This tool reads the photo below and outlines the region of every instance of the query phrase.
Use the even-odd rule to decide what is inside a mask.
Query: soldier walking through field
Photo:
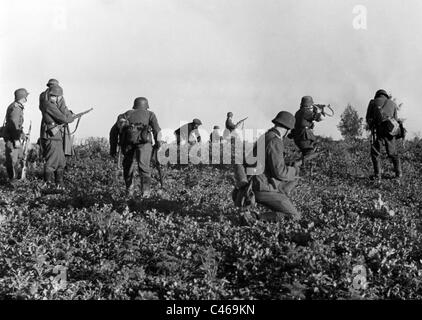
[[[48,90],[44,99],[40,101],[40,110],[42,114],[42,119],[40,132],[41,146],[44,158],[45,158],[44,173],[44,180],[46,184],[51,184],[55,182],[58,189],[64,189],[64,170],[66,163],[65,154],[63,144],[65,133],[60,125],[66,125],[74,121],[72,112],[66,112],[64,108],[60,109],[60,101],[64,101],[59,97],[63,97],[63,89],[57,85],[52,85]]]
[[[400,158],[397,149],[396,139],[399,134],[400,126],[397,114],[398,108],[396,104],[387,93],[385,90],[381,89],[376,92],[374,99],[370,100],[367,111],[366,119],[369,129],[371,130],[373,139],[371,147],[371,157],[374,169],[374,179],[381,179],[381,164],[380,157],[382,144],[385,148],[388,156],[391,160],[394,167],[395,175],[397,178],[401,178],[402,172]]]
[[[265,218],[271,220],[278,220],[283,216],[289,217],[298,220],[302,217],[289,198],[289,192],[296,186],[299,175],[301,161],[297,161],[291,166],[286,164],[284,158],[284,145],[283,140],[289,131],[294,127],[295,119],[291,113],[282,110],[272,121],[275,126],[265,133],[255,144],[265,143],[265,157],[261,158],[258,155],[258,161],[257,165],[264,169],[262,173],[252,177],[252,188],[255,193],[256,202],[268,207],[274,211]],[[254,153],[256,154],[256,144]]]
[[[161,129],[160,128],[155,113],[149,110],[148,100],[143,97],[135,98],[133,109],[126,112],[118,117],[117,126],[121,133],[122,140],[121,142],[123,157],[123,171],[127,195],[132,197],[134,193],[133,181],[135,168],[133,162],[137,163],[138,168],[141,179],[141,190],[143,197],[147,198],[150,196],[151,184],[151,158],[153,149],[152,142],[152,134],[155,142],[154,148],[160,149],[160,142],[157,137]]]
[[[24,119],[23,115],[24,111],[24,107],[27,102],[27,98],[29,94],[27,90],[23,88],[15,90],[14,95],[14,102],[9,105],[6,112],[4,132],[5,148],[5,152],[6,160],[5,164],[9,180],[12,184],[17,178],[17,168],[19,164],[19,159],[22,155],[22,141],[27,138],[23,131],[23,125]]]
[[[296,145],[301,152],[304,159],[312,155],[315,151],[315,147],[316,138],[313,132],[315,121],[318,122],[323,120],[323,115],[320,111],[320,109],[314,106],[314,102],[312,96],[304,96],[301,100],[300,109],[296,112],[295,117],[295,124],[294,128],[288,138],[293,138]]]

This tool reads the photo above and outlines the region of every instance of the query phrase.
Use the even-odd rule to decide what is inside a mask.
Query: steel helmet
[[[233,113],[232,112],[228,112],[227,115],[227,117],[233,117]]]
[[[281,126],[289,130],[293,128],[295,124],[295,118],[290,112],[284,111],[282,111],[277,114],[277,116],[271,121],[276,125]]]
[[[192,122],[197,125],[200,126],[198,125],[202,125],[202,122],[198,119],[195,118],[195,120],[194,118]]]
[[[58,86],[59,85],[59,81],[55,79],[50,79],[46,85],[48,87],[54,86]]]
[[[63,89],[58,85],[54,85],[50,87],[49,94],[53,96],[62,96],[63,94]]]
[[[26,89],[22,88],[19,88],[21,89],[17,89],[14,93],[15,99],[15,101],[18,101],[23,98],[28,98],[26,97],[30,94],[29,93]]]
[[[301,103],[300,105],[304,107],[309,107],[313,105],[314,103],[313,98],[310,96],[305,96],[301,98]]]
[[[381,89],[380,89],[376,92],[375,97],[376,98],[377,98],[381,96],[382,95],[383,95],[388,98],[390,98],[390,97],[386,91],[387,90]]]

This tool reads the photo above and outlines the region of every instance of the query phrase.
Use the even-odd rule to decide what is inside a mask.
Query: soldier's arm
[[[20,109],[16,107],[14,108],[13,108],[10,114],[10,121],[12,125],[14,131],[20,134],[22,131],[22,123],[20,123],[21,118],[22,114],[23,111]]]
[[[373,124],[374,119],[373,118],[373,105],[372,100],[371,100],[368,105],[366,116],[366,121],[369,127],[371,128]]]
[[[160,125],[159,127],[158,121],[156,117],[155,113],[152,113],[151,115],[150,122],[149,124],[152,129],[153,133],[154,139],[157,143],[158,140],[158,135],[161,130]]]
[[[66,115],[67,116],[74,116],[74,115],[73,111],[69,110],[67,106],[64,98],[62,97],[59,103],[60,107],[60,111]]]
[[[195,129],[194,132],[197,138],[197,142],[201,142],[201,136],[198,129]]]
[[[280,180],[284,180],[291,181],[295,178],[297,171],[294,167],[285,165],[285,163],[283,154],[284,150],[282,143],[274,140],[269,143],[267,147],[268,151],[269,159],[268,159],[271,172],[274,178]]]
[[[45,112],[58,124],[65,124],[72,123],[74,119],[71,115],[66,115],[61,112],[56,105],[46,100],[45,105]]]
[[[110,145],[110,155],[112,156],[116,155],[117,151],[118,139],[119,134],[119,130],[117,126],[117,122],[116,124],[114,124],[110,131],[109,137]]]

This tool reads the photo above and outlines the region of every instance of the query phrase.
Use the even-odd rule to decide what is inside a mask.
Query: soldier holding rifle
[[[225,125],[226,129],[223,135],[224,135],[224,139],[228,140],[231,138],[238,138],[238,137],[235,131],[237,128],[247,120],[247,118],[245,118],[239,121],[235,124],[233,121],[233,114],[232,112],[228,112],[227,115],[227,117]]]
[[[52,85],[49,89],[46,99],[40,101],[40,109],[42,113],[42,118],[40,134],[41,144],[43,155],[45,159],[44,172],[44,180],[47,185],[55,182],[57,189],[64,189],[64,170],[66,163],[64,148],[64,141],[66,133],[63,129],[65,127],[76,119],[78,119],[84,114],[91,110],[76,115],[71,112],[65,112],[65,110],[60,108],[60,102],[63,95],[63,89],[57,85]]]

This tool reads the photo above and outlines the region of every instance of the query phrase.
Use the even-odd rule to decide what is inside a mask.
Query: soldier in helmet
[[[381,163],[380,159],[381,151],[381,144],[385,147],[387,154],[391,160],[394,167],[395,174],[397,178],[401,178],[402,174],[400,159],[397,150],[396,137],[388,133],[388,128],[386,128],[389,119],[392,119],[398,123],[398,118],[397,114],[398,108],[396,104],[387,93],[385,90],[381,89],[375,93],[374,99],[370,100],[367,111],[366,119],[369,129],[371,129],[373,137],[373,141],[371,149],[371,157],[374,169],[374,178],[379,180],[381,177]]]
[[[323,120],[323,115],[318,108],[315,108],[313,98],[310,96],[304,96],[301,100],[300,109],[296,112],[295,117],[296,120],[294,129],[289,136],[289,138],[293,138],[295,143],[301,152],[304,160],[315,152],[315,146],[316,138],[313,132],[314,124],[315,120],[317,122]]]
[[[64,141],[63,141],[65,156],[72,156],[73,154],[72,144],[69,127],[67,125],[62,128],[62,134]],[[59,86],[59,81],[55,79],[50,79],[47,83],[47,89],[40,94],[40,107],[43,101],[49,101],[49,94],[51,87],[55,86]],[[74,113],[70,110],[68,108],[66,104],[65,100],[63,96],[59,96],[57,99],[57,105],[60,111],[66,116],[74,116]]]
[[[210,142],[213,143],[220,143],[222,140],[222,138],[220,134],[220,127],[218,126],[214,126],[213,129],[212,133],[210,135]]]
[[[16,169],[17,169],[19,162],[19,158],[22,152],[21,143],[26,137],[23,131],[23,125],[24,119],[23,115],[24,107],[27,102],[27,98],[29,94],[27,90],[23,88],[15,90],[14,95],[14,102],[8,106],[5,119],[5,130],[4,134],[6,162],[5,161],[8,177],[12,183],[17,177]]]
[[[201,124],[202,126],[202,122],[198,119],[194,118],[192,122],[186,124],[181,127],[174,132],[178,146],[182,141],[186,141],[191,144],[195,144],[196,142],[200,143],[201,141],[201,137],[198,129]]]
[[[278,221],[283,216],[292,218],[297,221],[302,217],[289,198],[289,192],[297,183],[301,161],[297,161],[291,166],[286,164],[284,158],[284,145],[283,140],[291,129],[294,127],[295,119],[291,113],[284,111],[280,111],[272,121],[275,126],[258,139],[255,145],[254,155],[256,153],[257,144],[261,143],[265,143],[265,157],[258,156],[258,161],[257,166],[263,169],[263,173],[253,176],[252,187],[255,193],[256,202],[266,206],[274,211],[266,214],[265,219]]]
[[[42,119],[40,132],[40,136],[43,155],[45,159],[44,172],[44,180],[47,185],[55,182],[58,189],[62,189],[64,186],[64,181],[63,176],[66,160],[63,146],[64,134],[63,130],[57,130],[59,125],[73,123],[73,113],[63,113],[59,106],[60,102],[60,98],[63,94],[63,89],[57,85],[52,85],[48,90],[48,99],[41,100],[40,109],[42,115]]]
[[[135,167],[134,162],[136,161],[141,179],[141,186],[142,196],[146,198],[150,197],[151,185],[151,167],[150,163],[153,149],[152,143],[151,130],[155,141],[154,148],[160,149],[160,142],[157,137],[161,129],[160,128],[155,113],[149,110],[148,100],[144,97],[139,97],[134,100],[133,109],[126,112],[118,117],[117,126],[118,132],[121,132],[121,145],[123,156],[123,173],[126,186],[126,191],[128,196],[133,196],[134,192],[133,180]]]

